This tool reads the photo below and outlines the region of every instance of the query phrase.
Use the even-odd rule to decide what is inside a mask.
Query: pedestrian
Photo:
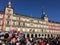
[[[16,45],[16,38],[14,37],[12,37],[10,41],[11,42],[9,42],[5,45]]]
[[[40,44],[40,45],[44,45],[44,42],[42,38]]]

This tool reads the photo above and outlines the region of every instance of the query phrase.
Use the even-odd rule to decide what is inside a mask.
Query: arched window
[[[28,39],[29,38],[29,34],[27,34]]]

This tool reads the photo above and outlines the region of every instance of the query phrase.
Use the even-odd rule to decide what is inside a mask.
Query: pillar
[[[29,34],[30,39],[31,38],[31,34]]]
[[[35,38],[35,34],[33,34],[34,39]]]
[[[37,34],[37,38],[39,38],[39,34]]]
[[[27,34],[25,34],[25,38],[27,38]]]

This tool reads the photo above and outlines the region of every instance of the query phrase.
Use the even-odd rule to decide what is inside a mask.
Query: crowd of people
[[[46,38],[47,37],[43,38],[26,38],[24,37],[24,33],[23,33],[20,31],[18,31],[18,32],[13,30],[9,32],[3,32],[5,33],[1,35],[1,32],[0,35],[0,45],[60,45],[60,37],[55,37],[57,38],[52,37],[48,38],[50,37]]]

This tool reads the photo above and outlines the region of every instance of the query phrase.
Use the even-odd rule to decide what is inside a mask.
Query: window
[[[1,25],[0,27],[0,31],[2,29]]]
[[[25,22],[23,22],[23,26],[25,26]]]
[[[4,15],[0,14],[0,18],[3,18],[3,16]]]
[[[19,19],[20,21],[20,16]]]
[[[19,24],[20,26],[20,21]]]
[[[2,20],[0,20],[0,25],[2,25]]]
[[[14,21],[13,24],[15,27],[17,24],[17,22]]]
[[[17,20],[19,20],[19,17],[16,17]]]
[[[13,20],[16,20],[16,17],[13,17]]]
[[[20,26],[23,26],[23,22],[20,22]]]
[[[13,25],[15,25],[15,22],[13,22]]]
[[[35,32],[37,32],[37,29],[35,29]]]
[[[33,19],[29,20],[32,22],[33,22]]]
[[[11,10],[8,10],[9,13]]]
[[[17,25],[17,22],[15,22],[15,25]]]
[[[35,23],[38,23],[38,20],[34,20]]]
[[[9,21],[7,21],[8,26],[9,25]]]
[[[35,24],[35,27],[37,27],[37,24]]]
[[[7,15],[11,15],[9,12]]]
[[[28,28],[29,26],[29,24],[27,23]]]
[[[8,17],[9,18],[10,18],[9,14]]]
[[[6,27],[6,31],[9,31],[10,30],[9,27]]]
[[[22,16],[20,19],[21,21],[25,21],[25,20]]]
[[[8,10],[8,12],[9,14],[11,10]]]
[[[23,28],[23,32],[25,32],[25,28]]]
[[[27,29],[27,33],[28,32],[31,30]]]
[[[27,23],[25,23],[25,26],[27,26]]]

